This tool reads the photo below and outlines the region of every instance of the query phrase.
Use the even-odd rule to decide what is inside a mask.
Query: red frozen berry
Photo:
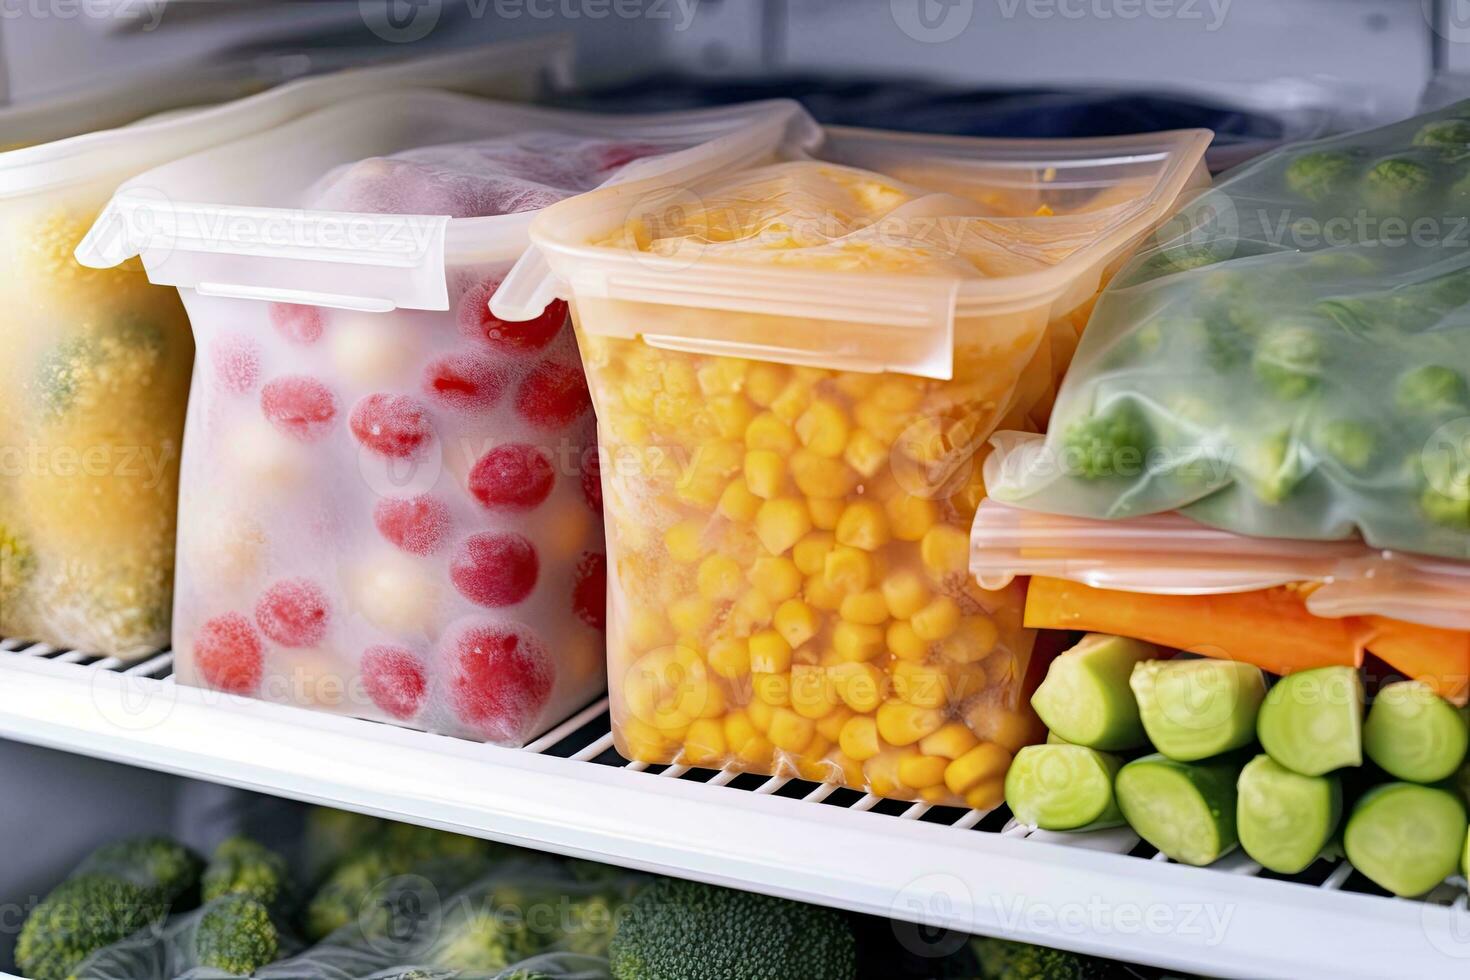
[[[534,590],[539,572],[539,560],[534,546],[523,536],[513,533],[481,533],[470,536],[462,543],[451,561],[450,570],[451,580],[462,595],[481,606],[498,607],[513,605],[525,599]]]
[[[194,643],[195,661],[202,678],[209,687],[237,694],[251,694],[259,687],[263,669],[261,641],[248,620],[238,613],[228,613],[205,621],[199,630]]]
[[[311,344],[318,340],[322,334],[325,321],[324,311],[320,307],[283,303],[271,303],[269,314],[272,324],[279,333],[290,342],[301,344]]]
[[[528,444],[515,443],[499,446],[489,451],[475,463],[468,476],[468,487],[471,494],[486,508],[505,511],[525,511],[533,509],[545,501],[553,488],[556,476],[544,450]]]
[[[414,653],[399,647],[381,645],[368,648],[364,653],[361,664],[361,673],[366,692],[376,706],[395,719],[406,720],[417,714],[423,702],[427,688],[424,667]]]
[[[490,313],[489,302],[501,280],[491,278],[468,290],[462,298],[458,310],[458,321],[462,335],[486,343],[499,350],[508,353],[532,353],[545,347],[562,331],[567,319],[567,304],[560,300],[554,301],[536,318],[524,321],[504,321]]]
[[[589,508],[596,514],[601,515],[603,507],[602,489],[600,475],[600,454],[597,447],[593,446],[585,450],[582,457],[581,486],[584,498]]]
[[[460,720],[490,741],[519,745],[531,734],[550,696],[555,677],[555,667],[540,640],[520,625],[473,622],[453,631],[450,638],[451,692],[453,707]]]
[[[212,346],[212,358],[216,383],[223,390],[238,394],[247,392],[254,388],[259,379],[260,365],[259,351],[254,341],[242,336],[225,334],[217,338]]]
[[[446,504],[428,494],[412,498],[383,498],[375,506],[373,516],[375,526],[384,538],[406,552],[426,557],[437,549],[449,527],[450,519]]]
[[[450,408],[467,411],[488,409],[496,403],[502,394],[505,384],[503,376],[496,370],[494,361],[485,355],[476,353],[457,353],[443,356],[430,363],[425,372],[424,390],[433,398]]]
[[[580,367],[557,361],[549,360],[542,363],[523,380],[516,394],[516,409],[527,420],[543,429],[564,429],[584,414],[592,406],[584,375]]]
[[[606,604],[606,558],[604,554],[586,551],[580,560],[575,575],[573,591],[573,609],[576,615],[590,626],[600,630],[605,630]]]
[[[382,456],[393,458],[410,458],[416,455],[432,437],[433,431],[424,407],[412,396],[382,394],[367,395],[353,408],[349,421],[350,430],[364,446]]]
[[[331,425],[337,413],[336,399],[330,389],[316,379],[304,376],[283,376],[271,380],[264,385],[261,392],[261,407],[266,418],[284,433],[303,441],[310,441],[321,437]]]
[[[280,580],[267,589],[257,603],[255,613],[257,626],[268,638],[286,647],[308,647],[319,643],[325,636],[329,618],[329,605],[326,595],[318,585],[304,578]]]

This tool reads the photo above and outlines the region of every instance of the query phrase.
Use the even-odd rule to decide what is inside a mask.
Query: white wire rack
[[[1019,826],[1004,807],[988,812],[902,803],[803,780],[625,762],[613,749],[605,700],[593,703],[522,750],[506,749],[176,685],[168,651],[132,664],[15,640],[0,640],[0,735],[140,766],[553,851],[945,928],[999,935],[1212,976],[1461,977],[1470,966],[1470,922],[1463,881],[1451,879],[1422,902],[1389,898],[1344,862],[1321,860],[1299,876],[1275,876],[1236,851],[1205,870],[1172,864],[1125,828],[1081,834],[1054,834]],[[936,932],[912,929],[905,942],[943,944]]]

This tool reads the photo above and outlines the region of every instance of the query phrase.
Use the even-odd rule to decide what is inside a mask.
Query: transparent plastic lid
[[[498,316],[522,319],[545,295],[685,307],[691,312],[677,330],[642,338],[654,346],[860,371],[892,370],[944,380],[952,376],[956,332],[969,319],[1030,313],[1039,307],[1060,316],[1092,296],[1103,269],[1161,221],[1185,191],[1208,181],[1200,163],[1210,132],[1189,130],[1122,138],[1042,141],[919,136],[830,127],[818,146],[788,141],[747,160],[712,161],[572,199],[547,209],[531,226],[548,268],[508,278],[491,303]],[[611,321],[583,324],[594,332],[620,329]]]
[[[1304,600],[1310,612],[1328,618],[1375,615],[1446,629],[1470,630],[1470,563],[1374,549],[1356,541],[1309,541],[1245,536],[1208,527],[1174,512],[1113,521],[1040,513],[986,499],[981,503],[972,529],[970,569],[985,589],[1003,588],[1016,576],[1043,575],[1110,590],[1165,595],[1204,595],[1247,592],[1304,582],[1316,584]]]

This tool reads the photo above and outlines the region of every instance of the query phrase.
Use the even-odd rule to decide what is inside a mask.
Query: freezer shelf
[[[197,778],[573,855],[929,925],[998,935],[1154,965],[1220,976],[1434,977],[1463,974],[1470,957],[1470,922],[1463,881],[1452,879],[1423,902],[1386,898],[1346,863],[1321,861],[1293,879],[1269,874],[1237,852],[1207,870],[1173,865],[1125,829],[1072,836],[1027,831],[1003,807],[986,813],[889,801],[799,780],[626,763],[613,752],[605,699],[595,703],[524,749],[508,749],[175,685],[170,652],[133,665],[16,640],[0,640],[0,736]],[[916,947],[944,940],[917,928],[903,938]]]

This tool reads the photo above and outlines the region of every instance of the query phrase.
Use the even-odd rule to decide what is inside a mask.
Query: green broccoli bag
[[[1248,535],[1321,539],[1361,536],[1372,546],[1470,558],[1470,101],[1392,126],[1278,151],[1230,174],[1187,207],[1112,282],[1096,306],[1054,410],[1047,437],[1002,433],[985,472],[990,496],[1027,508],[1076,516],[1120,518],[1178,509],[1205,523]]]

